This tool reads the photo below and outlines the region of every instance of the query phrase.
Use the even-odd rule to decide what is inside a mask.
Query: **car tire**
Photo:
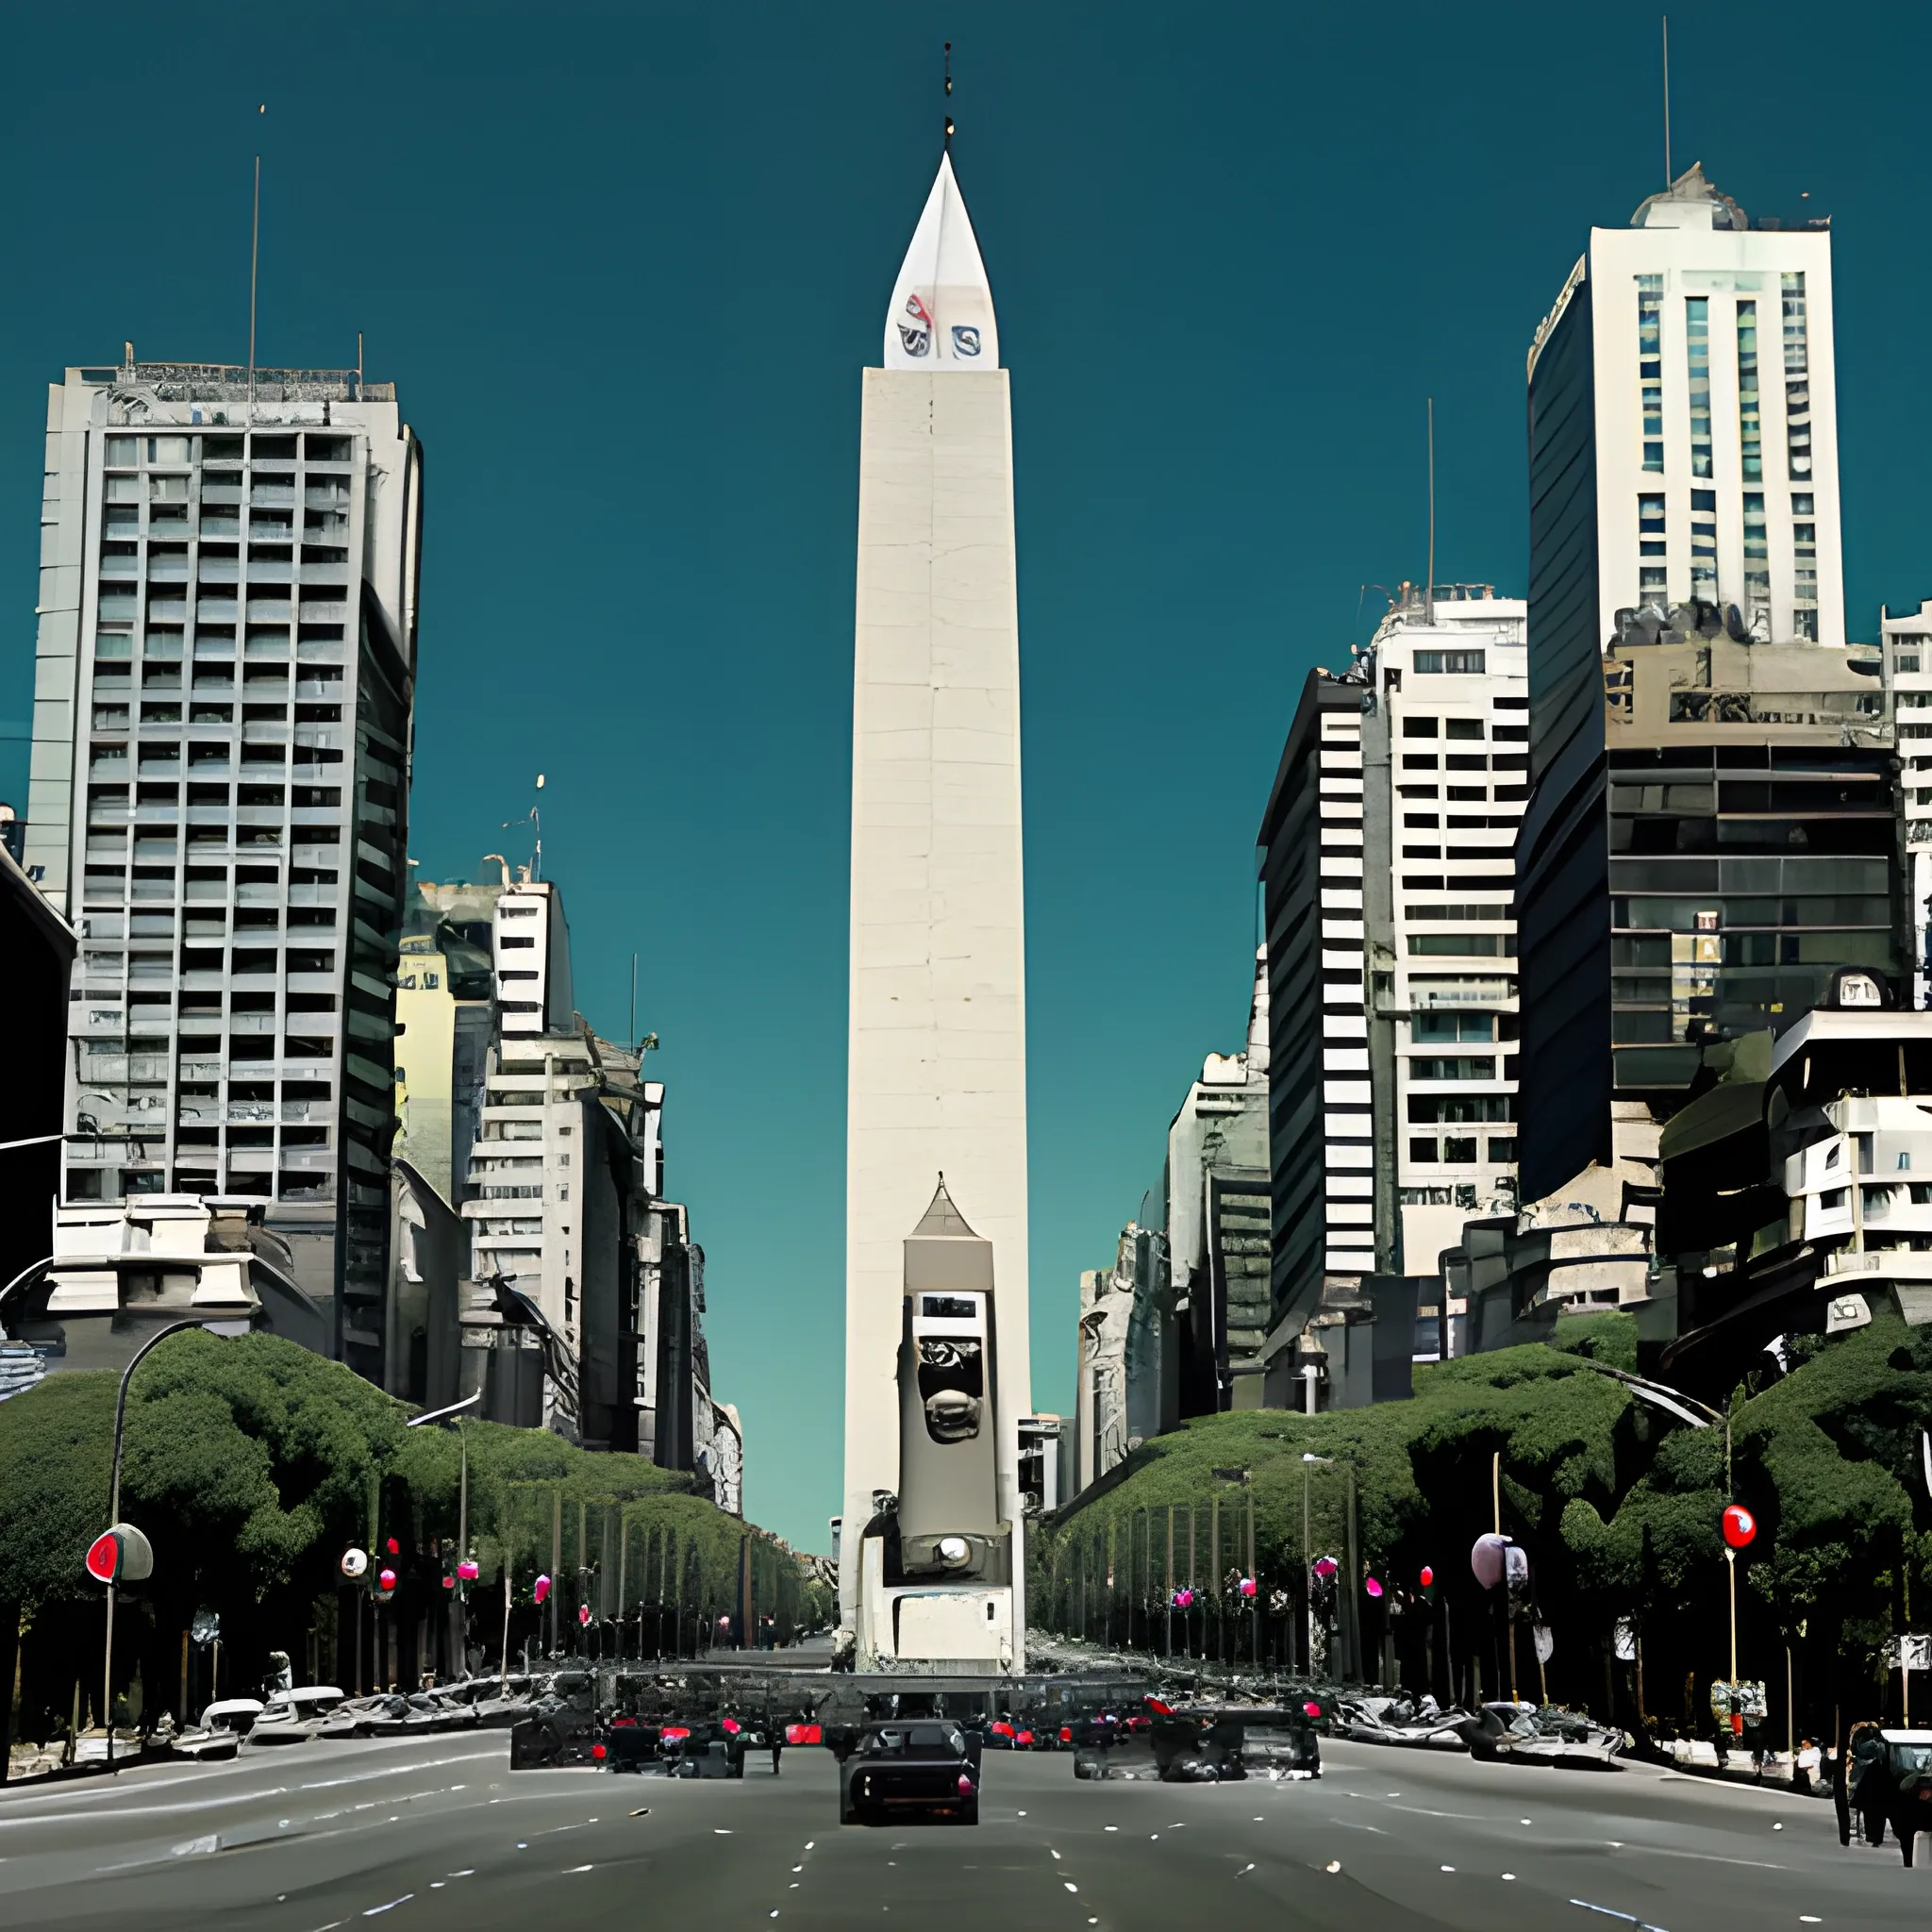
[[[975,1797],[958,1808],[958,1823],[963,1825],[976,1826],[978,1823],[978,1810]]]
[[[1914,1865],[1914,1842],[1915,1835],[1911,1828],[1906,1827],[1898,1831],[1897,1838],[1904,1866],[1908,1869]]]

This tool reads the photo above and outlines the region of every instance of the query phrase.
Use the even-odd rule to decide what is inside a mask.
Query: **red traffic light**
[[[397,1539],[391,1537],[387,1540],[385,1547],[387,1554],[392,1557],[400,1555],[400,1546]]]
[[[397,1577],[396,1573],[392,1568],[385,1567],[379,1572],[377,1581],[380,1590],[385,1592],[392,1592],[396,1587]]]
[[[1425,1564],[1422,1567],[1419,1579],[1421,1587],[1425,1590],[1432,1588],[1435,1581],[1435,1574],[1431,1566]]]
[[[1755,1539],[1757,1532],[1755,1517],[1750,1511],[1739,1505],[1732,1504],[1724,1510],[1722,1520],[1722,1533],[1726,1543],[1732,1550],[1741,1550]]]

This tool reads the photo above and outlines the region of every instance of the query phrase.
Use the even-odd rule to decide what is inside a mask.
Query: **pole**
[[[1735,1552],[1727,1547],[1725,1552],[1728,1585],[1730,1637],[1729,1656],[1730,1659],[1729,1680],[1735,1685],[1738,1674],[1737,1659],[1737,1621],[1735,1577]]]
[[[553,1489],[553,1537],[550,1573],[552,1583],[549,1598],[549,1625],[550,1648],[554,1655],[557,1648],[558,1613],[557,1608],[561,1565],[562,1508],[561,1489],[560,1484]]]
[[[466,1597],[467,1586],[458,1571],[452,1591],[455,1615],[452,1633],[458,1655],[452,1660],[466,1677],[468,1674]],[[467,1528],[467,1439],[462,1419],[458,1422],[460,1451],[460,1468],[458,1560],[459,1565],[469,1555]]]
[[[1313,1591],[1311,1571],[1310,1479],[1311,1466],[1304,1459],[1303,1570],[1305,1642],[1304,1665],[1311,1676],[1313,1672],[1313,1653],[1312,1644],[1314,1623]]]
[[[1673,178],[1672,167],[1669,82],[1670,70],[1668,38],[1668,14],[1662,16],[1662,61],[1665,186],[1669,187]]]
[[[508,1649],[511,1607],[512,1576],[513,1562],[509,1550],[506,1548],[504,1567],[504,1603],[500,1676],[501,1693],[507,1695],[508,1663]]]
[[[119,1521],[121,1482],[125,1410],[131,1376],[141,1361],[161,1341],[182,1329],[201,1327],[200,1320],[175,1321],[159,1329],[134,1352],[124,1371],[118,1389],[112,1452],[108,1521],[109,1529]],[[117,1589],[114,1581],[107,1584],[103,1675],[103,1718],[107,1730],[107,1760],[110,1773],[114,1767],[114,1740],[111,1709],[112,1648]]]
[[[1793,1668],[1791,1647],[1787,1643],[1787,1744],[1791,1781],[1794,1787],[1797,1783],[1798,1766],[1795,1745],[1793,1698]]]
[[[1435,485],[1433,423],[1433,396],[1427,402],[1428,515],[1427,578],[1424,588],[1424,622],[1433,625],[1433,594],[1435,572]]]
[[[1175,1555],[1174,1506],[1170,1505],[1167,1509],[1166,1581],[1166,1654],[1171,1659],[1172,1652],[1173,1600],[1174,1589],[1174,1558]]]
[[[260,158],[258,152],[255,158],[250,287],[250,310],[248,364],[249,419],[252,424],[256,401],[257,312],[257,292],[258,263]]]

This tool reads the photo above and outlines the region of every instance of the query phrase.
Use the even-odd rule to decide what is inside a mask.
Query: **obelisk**
[[[897,1491],[899,1400],[895,1375],[903,1310],[905,1243],[933,1199],[939,1175],[963,1218],[994,1245],[999,1512],[1018,1532],[1017,1418],[1030,1412],[1021,752],[1010,405],[990,287],[949,156],[943,157],[891,298],[882,367],[863,371],[855,661],[848,1073],[846,1399],[841,1614],[849,1630],[857,1603],[859,1541],[876,1492]],[[1016,1599],[1015,1655],[1024,1660],[1024,1617]]]

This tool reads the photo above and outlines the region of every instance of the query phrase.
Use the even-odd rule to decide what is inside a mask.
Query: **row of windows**
[[[198,461],[213,464],[258,461],[293,462],[299,453],[309,462],[340,463],[351,460],[354,440],[346,436],[309,433],[302,437],[286,433],[269,434],[258,432],[251,437],[219,434],[194,435],[108,436],[105,440],[105,461],[108,468],[188,467]]]
[[[1479,1156],[1477,1136],[1412,1137],[1407,1140],[1407,1158],[1412,1164],[1473,1164],[1485,1158],[1491,1162],[1511,1163],[1517,1159],[1517,1136],[1511,1135],[1487,1135],[1487,1156]]]

